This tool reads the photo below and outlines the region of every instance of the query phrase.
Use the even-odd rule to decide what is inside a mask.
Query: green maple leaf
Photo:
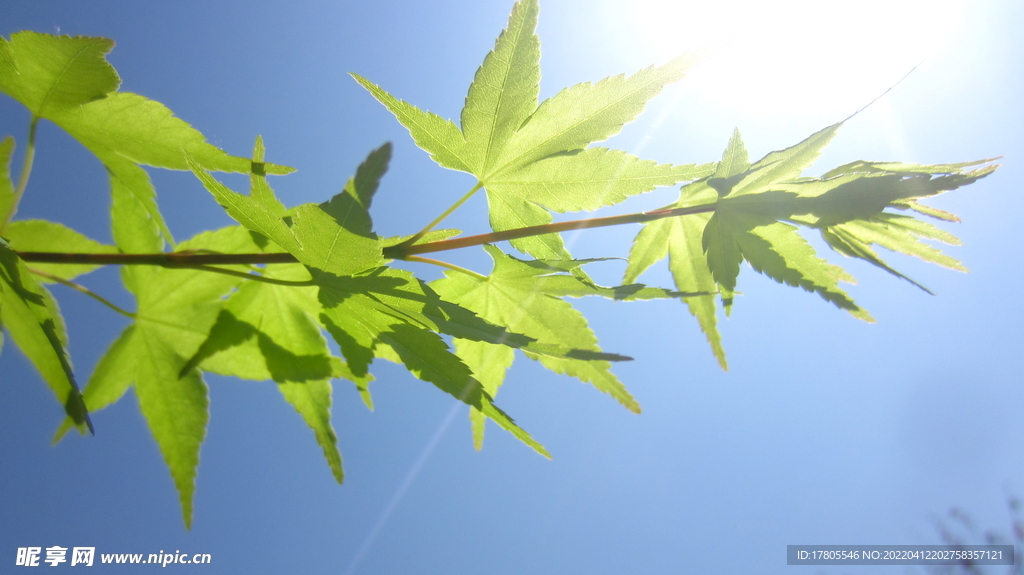
[[[538,105],[540,47],[535,31],[538,9],[536,0],[523,0],[515,4],[507,26],[477,72],[470,87],[461,116],[461,129],[451,122],[397,99],[359,75],[353,77],[396,116],[417,143],[441,166],[474,174],[479,183],[470,193],[482,187],[487,191],[491,227],[496,231],[551,223],[553,212],[592,210],[621,202],[630,196],[706,175],[708,166],[655,164],[620,151],[587,147],[612,136],[641,112],[646,103],[667,84],[680,79],[693,60],[684,55],[660,67],[647,68],[631,76],[612,76],[595,84],[584,83],[568,88]],[[557,233],[511,241],[517,249],[544,259],[570,259]]]
[[[484,411],[520,439],[545,456],[547,452],[491,402],[467,367],[449,350],[439,333],[535,349],[539,353],[562,355],[570,352],[561,346],[536,346],[533,340],[488,323],[456,305],[441,300],[433,291],[410,273],[383,267],[382,242],[373,231],[369,208],[390,156],[390,145],[386,145],[369,155],[339,195],[322,204],[300,206],[280,215],[280,210],[257,198],[255,185],[247,196],[230,191],[197,166],[196,175],[232,217],[251,230],[265,236],[293,255],[308,269],[314,285],[319,286],[320,322],[338,343],[353,377],[357,379],[369,376],[369,366],[375,357],[384,356],[404,364],[413,374],[470,405]],[[272,189],[262,192],[272,198]]]
[[[11,222],[4,233],[13,248],[20,252],[54,252],[77,253],[116,253],[118,249],[114,246],[102,244],[58,223],[41,220],[22,220]],[[33,262],[31,268],[61,279],[69,280],[97,269],[99,265],[79,264],[50,264]],[[40,281],[53,284],[54,280],[41,276]]]
[[[102,38],[56,36],[31,32],[20,32],[12,35],[10,40],[0,38],[0,52],[7,54],[6,65],[10,73],[0,74],[0,89],[27,107],[33,115],[33,122],[41,118],[49,119],[74,137],[101,160],[114,177],[137,182],[130,187],[159,227],[165,238],[173,243],[172,237],[157,207],[152,186],[140,185],[141,178],[132,168],[137,164],[180,170],[188,169],[184,154],[190,154],[195,162],[207,169],[230,172],[250,172],[254,167],[249,159],[231,156],[206,142],[205,137],[161,104],[136,94],[116,92],[121,80],[104,57],[114,46],[113,40]],[[257,168],[267,173],[286,174],[294,169],[272,164],[262,164]]]
[[[367,400],[370,377],[356,378],[339,359],[332,357],[316,319],[321,309],[314,286],[307,287],[279,285],[251,281],[243,284],[227,301],[209,335],[185,369],[198,365],[204,371],[251,380],[273,380],[284,397],[303,418],[312,430],[337,481],[341,483],[344,476],[336,435],[330,423],[331,378],[344,377],[353,380]],[[310,279],[308,271],[301,265],[277,265],[264,272],[265,277],[282,280],[301,281]]]
[[[546,449],[524,431],[506,414],[494,405],[492,399],[467,365],[451,352],[439,333],[453,333],[497,342],[516,337],[495,326],[459,315],[460,308],[444,302],[425,284],[406,271],[380,268],[364,276],[340,277],[324,273],[317,282],[320,287],[319,297],[323,307],[321,321],[338,343],[352,373],[358,376],[365,375],[374,357],[381,356],[399,361],[414,375],[483,413],[525,443],[546,457],[550,457]]]
[[[222,298],[243,280],[237,277],[206,272],[202,270],[153,268],[143,273],[137,273],[142,266],[133,266],[130,285],[138,303],[133,323],[125,329],[100,360],[83,393],[86,406],[95,411],[119,400],[130,387],[134,386],[141,410],[167,464],[178,492],[186,526],[191,526],[193,497],[200,450],[208,420],[208,402],[207,389],[199,370],[186,365],[205,340],[224,305]],[[212,232],[205,232],[178,246],[184,250],[205,250],[227,253],[254,251],[256,247],[249,232],[237,226]],[[136,203],[135,217],[148,222],[147,238],[136,238],[136,244],[160,244],[159,232],[154,222],[147,219],[145,210],[129,192],[114,186],[115,202]],[[68,428],[66,423],[57,433],[58,440]],[[244,267],[234,266],[235,271],[244,271]]]
[[[35,117],[45,117],[49,114],[104,98],[120,86],[120,79],[112,66],[106,61],[105,56],[113,47],[114,41],[107,38],[55,36],[27,31],[12,34],[10,40],[0,38],[0,53],[4,54],[0,61],[0,91],[6,93],[28,107]]]
[[[926,222],[905,216],[883,213],[867,220],[852,221],[825,227],[821,230],[822,236],[834,250],[847,256],[862,259],[902,279],[906,280],[930,294],[930,290],[888,265],[871,246],[878,245],[894,252],[898,252],[918,257],[922,260],[962,272],[968,271],[960,262],[933,247],[918,240],[924,238],[942,242],[951,245],[960,245],[960,241],[954,236]]]
[[[697,214],[689,216],[668,218],[645,225],[636,238],[629,257],[629,263],[623,282],[634,282],[645,269],[666,257],[670,257],[670,268],[676,288],[681,291],[714,293],[718,288],[708,268],[702,244],[702,234],[711,214]],[[702,295],[688,298],[685,301],[691,314],[696,318],[722,368],[727,368],[727,362],[717,326],[715,295]],[[705,191],[712,191],[707,186],[703,186]],[[690,184],[695,188],[699,184]]]
[[[595,295],[624,300],[677,297],[683,294],[637,285],[606,289],[570,273],[587,261],[523,261],[504,254],[498,248],[487,245],[486,249],[494,261],[494,269],[489,276],[477,276],[458,271],[446,271],[446,277],[430,284],[445,300],[456,303],[478,314],[484,319],[545,343],[571,347],[583,352],[602,353],[584,317],[561,297]],[[610,395],[629,410],[639,413],[641,407],[612,372],[608,362],[580,352],[559,357],[538,355],[527,347],[522,350],[532,359],[538,360],[547,368],[555,372],[575,377]],[[490,395],[495,395],[513,361],[513,348],[489,342],[455,339],[456,353],[471,369]],[[478,449],[482,446],[484,414],[477,409],[471,412],[475,442]]]
[[[344,477],[340,452],[337,447],[337,437],[330,423],[331,378],[343,377],[353,381],[367,405],[372,409],[368,386],[372,376],[355,377],[341,360],[332,356],[316,320],[321,310],[316,286],[282,285],[249,281],[230,297],[207,338],[186,367],[198,366],[205,371],[252,380],[274,380],[285,398],[303,418],[312,430],[337,481],[342,482]],[[250,175],[250,192],[248,198],[261,212],[284,221],[289,212],[277,198],[262,172],[256,171]],[[262,274],[269,279],[301,282],[310,280],[310,272],[303,265],[279,265],[267,268]],[[361,186],[368,178],[374,182],[385,169],[388,149],[383,147],[367,164],[376,168],[363,168]],[[266,151],[261,137],[257,138],[253,153],[253,165],[261,165]],[[281,247],[274,244],[264,244],[262,248],[275,251]],[[221,186],[213,186],[218,193],[226,193]],[[348,187],[357,186],[355,178]],[[284,242],[296,244],[289,238]]]
[[[919,206],[917,200],[970,184],[993,172],[997,166],[966,169],[992,160],[952,165],[923,166],[906,164],[855,162],[832,171],[820,178],[796,178],[793,170],[781,177],[767,178],[758,173],[767,170],[774,158],[770,155],[742,175],[736,186],[719,192],[718,207],[705,232],[706,245],[721,247],[728,241],[720,229],[712,229],[715,218],[721,216],[720,228],[729,229],[743,256],[754,268],[779,281],[815,292],[827,300],[863,319],[870,318],[836,287],[836,279],[852,280],[844,271],[815,257],[813,250],[796,232],[798,225],[817,228],[833,249],[845,255],[861,258],[925,289],[882,261],[870,246],[875,244],[954,269],[965,271],[959,263],[918,240],[920,236],[956,244],[953,236],[911,217],[884,212],[887,208],[906,209],[910,203]],[[816,147],[815,140],[821,141],[821,132],[784,152]],[[731,269],[723,271],[721,284],[727,290],[735,278]],[[708,247],[709,261],[714,272],[716,268]],[[718,236],[708,237],[708,229]]]
[[[63,407],[70,421],[81,429],[85,426],[93,430],[85,403],[79,390],[67,352],[67,337],[62,317],[56,301],[48,291],[36,282],[26,265],[8,243],[0,237],[0,327],[5,327],[15,343],[36,367]]]
[[[377,267],[384,263],[381,244],[372,229],[372,221],[369,214],[369,204],[390,161],[391,145],[386,144],[371,154],[360,166],[341,192],[328,201],[318,205],[306,204],[285,212],[265,182],[261,184],[255,178],[250,195],[236,193],[217,181],[197,162],[188,158],[193,171],[207,189],[233,218],[248,229],[263,235],[294,256],[311,271],[315,280],[321,273],[349,275]]]
[[[992,172],[997,166],[968,169],[992,160],[934,166],[856,161],[831,171],[819,178],[800,177],[802,172],[815,161],[843,123],[835,123],[793,146],[770,154],[750,165],[738,131],[734,133],[713,176],[684,186],[678,202],[669,208],[709,206],[713,212],[647,223],[634,242],[625,281],[633,281],[651,265],[667,256],[679,291],[719,290],[728,312],[742,261],[776,281],[812,292],[861,319],[872,320],[838,285],[839,281],[852,282],[852,277],[839,267],[822,260],[798,232],[798,226],[817,228],[832,248],[845,255],[860,258],[924,288],[886,264],[871,247],[875,244],[957,270],[963,266],[917,238],[957,243],[953,236],[915,218],[885,212],[886,208],[915,210],[947,221],[956,217],[921,205],[916,200],[972,183]],[[715,305],[710,295],[687,300],[692,314],[696,316],[723,368],[726,364],[717,330]]]

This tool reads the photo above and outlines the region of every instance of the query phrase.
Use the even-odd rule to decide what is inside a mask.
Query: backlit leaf
[[[466,365],[454,354],[436,332],[429,328],[430,320],[416,310],[416,303],[394,302],[396,289],[416,294],[418,283],[401,273],[386,272],[363,278],[345,278],[323,274],[316,280],[321,289],[319,297],[323,307],[321,321],[339,344],[351,370],[357,376],[365,375],[374,357],[377,345],[383,344],[417,377],[432,384],[459,400],[479,410],[522,441],[543,455],[550,457],[546,450],[513,422],[509,416],[493,405],[492,399]],[[411,297],[396,298],[416,302]],[[378,286],[372,292],[368,286]]]
[[[678,202],[666,208],[712,206],[714,214],[701,213],[648,223],[637,237],[632,248],[624,281],[634,281],[649,267],[668,255],[677,290],[682,292],[719,291],[728,312],[742,262],[747,261],[756,270],[780,282],[811,291],[863,320],[871,317],[837,286],[840,281],[852,282],[852,278],[840,268],[817,257],[812,247],[797,233],[797,225],[817,228],[832,248],[847,256],[863,259],[923,288],[884,262],[870,246],[877,245],[959,270],[960,263],[917,239],[922,237],[957,244],[955,237],[924,222],[884,211],[889,208],[904,210],[909,208],[940,219],[957,221],[954,215],[920,205],[916,200],[972,183],[992,172],[997,166],[981,166],[989,160],[957,164],[929,165],[874,162],[851,162],[818,178],[801,177],[801,172],[814,162],[842,124],[831,125],[790,148],[770,153],[751,166],[738,131],[733,135],[712,177],[683,186]],[[726,364],[710,296],[686,298],[692,314],[696,316],[723,368]]]
[[[217,181],[196,162],[189,158],[193,171],[207,189],[235,220],[247,228],[269,238],[312,270],[314,275],[323,272],[339,275],[348,275],[381,265],[383,260],[380,242],[373,232],[369,209],[372,198],[387,167],[391,148],[390,144],[384,144],[364,161],[342,191],[329,201],[318,205],[306,204],[289,211],[286,217],[281,216],[264,200],[236,193]],[[254,189],[262,185],[254,178]]]
[[[360,76],[355,79],[396,116],[417,143],[443,167],[472,173],[487,191],[492,229],[496,231],[550,223],[550,211],[565,212],[615,204],[634,194],[706,175],[703,167],[661,165],[602,148],[587,150],[588,146],[617,134],[624,124],[631,122],[664,86],[681,78],[694,61],[693,56],[681,56],[662,66],[647,68],[629,77],[620,75],[594,83],[580,83],[537,105],[540,49],[536,34],[537,0],[522,0],[515,5],[508,24],[475,76],[463,109],[461,130],[452,123],[397,99]],[[571,259],[558,234],[512,240],[513,246],[540,259]]]
[[[87,405],[94,401],[99,409],[117,400],[133,384],[139,400],[140,408],[168,466],[178,491],[186,526],[191,526],[192,506],[199,452],[208,419],[208,401],[206,387],[198,370],[187,365],[206,338],[224,305],[222,298],[241,282],[241,278],[193,269],[175,269],[155,268],[148,274],[131,276],[138,305],[134,324],[127,329],[101,360],[85,391]],[[243,253],[255,251],[256,247],[249,233],[240,226],[201,234],[179,246],[182,250],[204,250],[226,253]],[[232,266],[237,271],[245,271],[243,266]]]
[[[0,90],[22,103],[37,117],[42,117],[104,98],[108,94],[115,91],[121,82],[117,74],[104,57],[113,48],[114,42],[106,38],[55,36],[28,31],[14,33],[9,40],[0,39],[17,73],[0,74]]]
[[[75,425],[92,427],[89,415],[76,382],[66,349],[67,339],[62,317],[56,301],[48,291],[36,282],[24,263],[6,241],[0,238],[0,311],[3,323],[15,343],[35,366]]]
[[[507,27],[496,41],[494,49],[486,56],[469,89],[461,116],[461,124],[466,143],[465,162],[475,174],[485,171],[494,164],[516,132],[537,108],[540,76],[540,42],[535,32],[538,15],[537,2],[519,2],[514,7]]]
[[[315,287],[286,286],[250,281],[242,285],[227,301],[209,335],[190,362],[188,368],[197,365],[205,371],[252,380],[274,380],[286,400],[295,408],[314,432],[336,479],[341,483],[343,476],[336,435],[330,423],[331,388],[329,378],[349,376],[348,370],[338,370],[315,318],[321,313]],[[302,265],[277,265],[268,269],[265,274],[269,278],[296,281],[309,280],[309,274]],[[351,376],[360,390],[364,390],[372,378]]]
[[[216,171],[249,173],[253,167],[250,159],[229,155],[207,142],[204,136],[161,104],[137,94],[118,92],[92,104],[56,111],[47,117],[77,139],[102,160],[112,154],[139,164],[178,170],[189,169],[185,159],[187,153],[204,169]],[[293,168],[263,163],[262,168],[267,174],[286,174],[292,172]]]
[[[445,278],[432,282],[431,286],[445,299],[470,309],[489,321],[535,339],[540,343],[556,344],[584,351],[601,352],[596,339],[583,316],[559,295],[601,295],[614,298],[614,289],[600,288],[567,273],[552,274],[555,270],[535,262],[524,262],[501,253],[496,247],[485,246],[496,265],[490,276],[478,277],[455,271],[448,271]],[[610,395],[631,411],[640,412],[640,406],[610,370],[610,364],[598,357],[588,357],[584,354],[566,357],[539,356],[526,348],[526,354],[554,372],[573,376]],[[510,355],[504,352],[488,352],[486,347],[457,341],[457,351],[476,372],[483,373],[483,381],[495,394],[503,379],[505,369],[511,362]],[[482,429],[474,422],[477,445],[482,439]],[[671,297],[670,293],[663,293],[661,297]]]
[[[42,220],[19,220],[11,223],[5,232],[12,248],[19,251],[83,253],[117,253],[117,247],[101,244],[59,223]],[[33,262],[30,268],[67,280],[92,271],[100,266],[83,264],[50,264]],[[46,284],[54,281],[40,276],[38,280]]]

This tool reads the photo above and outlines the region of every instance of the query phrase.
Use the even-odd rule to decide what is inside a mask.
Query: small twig
[[[28,268],[30,272],[36,275],[71,288],[93,298],[114,311],[129,318],[136,319],[136,314],[125,310],[82,285],[34,268]]]
[[[486,280],[487,276],[478,273],[454,264],[438,260],[416,256],[409,256],[402,261],[407,261],[423,263],[438,266],[460,272],[481,280]]]
[[[34,161],[36,136],[39,117],[33,116],[30,123],[29,134],[25,155],[21,172],[19,176],[19,180],[9,212],[0,224],[0,233],[2,233],[10,223],[16,213],[21,200],[25,192]]]
[[[410,238],[397,245],[404,246],[410,246],[414,244],[432,230],[484,186],[479,180],[476,185],[465,194],[451,206],[421,230]]]
[[[298,281],[276,279],[267,277],[261,274],[255,274],[199,264],[184,268],[211,272],[238,277],[250,280],[276,285],[300,287],[306,287],[316,285],[312,280]]]

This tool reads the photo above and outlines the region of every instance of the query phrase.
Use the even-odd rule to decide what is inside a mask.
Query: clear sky
[[[934,297],[882,272],[827,253],[859,278],[849,291],[879,322],[866,325],[811,295],[743,270],[736,308],[721,328],[731,371],[719,370],[695,322],[677,301],[632,304],[578,301],[605,348],[637,359],[614,370],[645,408],[634,416],[594,389],[520,359],[496,402],[553,453],[549,462],[492,425],[483,452],[473,451],[465,407],[393,365],[374,363],[376,412],[368,412],[349,383],[336,382],[333,415],[347,474],[344,486],[335,484],[310,431],[270,384],[210,377],[211,418],[198,475],[193,529],[185,532],[172,481],[132,396],[95,415],[96,435],[49,444],[62,413],[40,378],[8,340],[0,359],[0,566],[10,571],[18,546],[97,546],[97,553],[211,553],[212,566],[168,568],[210,573],[886,573],[902,569],[786,567],[787,544],[940,544],[935,522],[955,506],[973,515],[977,528],[1008,532],[1007,497],[1024,495],[1023,419],[1021,267],[1016,245],[1024,98],[1020,2],[672,2],[608,0],[541,0],[542,98],[572,84],[639,69],[692,46],[708,48],[707,64],[663,94],[610,144],[665,163],[716,162],[734,126],[742,131],[753,158],[794,143],[865,105],[920,62],[903,84],[846,124],[811,174],[857,159],[941,163],[1005,156],[993,177],[927,203],[960,214],[964,223],[948,226],[965,244],[948,250],[972,271],[966,275],[893,256],[899,268],[937,293]],[[261,133],[271,160],[300,170],[271,182],[287,205],[323,200],[335,194],[366,154],[387,140],[396,144],[392,167],[375,199],[372,216],[382,235],[411,233],[461,195],[473,179],[435,166],[391,115],[346,74],[356,71],[401,98],[456,120],[474,72],[507,20],[512,0],[355,1],[12,1],[3,8],[0,35],[21,30],[114,38],[111,60],[123,78],[122,88],[160,101],[231,154],[247,155]],[[101,165],[51,123],[40,128],[36,166],[19,217],[57,220],[101,241],[110,241],[107,180]],[[232,223],[191,174],[151,171],[170,227],[178,239]],[[72,335],[70,349],[82,381],[124,324],[121,317],[68,289],[55,288]],[[575,256],[625,256],[636,227],[567,236]],[[27,114],[5,95],[0,98],[0,133],[25,141]],[[83,283],[128,307],[132,302],[109,268],[82,278]],[[472,234],[485,231],[484,198],[474,198],[449,223]],[[677,194],[663,188],[617,210],[634,211],[662,206]],[[618,284],[624,263],[607,261],[589,270],[603,284]],[[486,273],[487,257],[474,251],[451,258]],[[671,284],[664,263],[640,279],[654,286]]]

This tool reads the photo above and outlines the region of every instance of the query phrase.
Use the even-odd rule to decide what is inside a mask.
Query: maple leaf
[[[966,170],[992,160],[932,166],[855,161],[815,178],[800,177],[801,172],[814,162],[843,123],[837,123],[816,133],[792,147],[771,153],[752,165],[737,129],[712,176],[682,187],[679,201],[670,207],[708,206],[714,213],[648,223],[634,241],[624,281],[632,281],[654,263],[668,256],[676,287],[681,291],[707,290],[717,286],[727,312],[731,306],[741,263],[746,260],[753,268],[779,282],[810,291],[859,318],[872,322],[870,315],[837,286],[839,281],[854,281],[844,270],[817,257],[813,248],[798,234],[798,226],[817,228],[834,251],[865,260],[925,289],[885,263],[870,246],[875,244],[955,269],[962,269],[959,263],[918,240],[922,237],[957,244],[955,237],[915,218],[885,212],[886,208],[913,209],[947,220],[953,216],[921,206],[916,200],[969,184],[993,172],[998,165]],[[687,300],[692,314],[696,316],[723,368],[726,364],[716,324],[716,311],[710,295]]]
[[[172,269],[156,268],[146,275],[134,274],[133,288],[138,304],[134,322],[124,330],[99,362],[83,393],[86,405],[92,411],[97,411],[120,399],[133,384],[140,408],[168,466],[178,491],[186,526],[191,524],[193,496],[200,449],[208,419],[207,389],[198,369],[187,369],[188,358],[192,357],[206,338],[224,304],[221,298],[242,282],[240,278],[193,269]],[[212,232],[205,232],[180,245],[180,249],[217,251],[229,253],[256,249],[247,230],[236,226]],[[67,423],[58,432],[58,439],[67,428]],[[245,267],[233,266],[238,272]]]
[[[249,172],[254,168],[249,159],[232,156],[206,142],[205,137],[161,104],[136,94],[116,91],[121,80],[104,56],[112,49],[114,41],[103,38],[56,36],[25,31],[11,35],[10,40],[0,38],[0,53],[6,54],[0,69],[9,71],[0,75],[0,92],[6,93],[26,106],[32,114],[33,124],[40,118],[49,119],[70,134],[100,159],[111,173],[123,180],[133,182],[129,187],[157,224],[164,237],[173,244],[172,236],[156,204],[154,191],[133,168],[137,164],[180,170],[188,169],[183,151],[206,169],[230,172]],[[295,170],[288,167],[262,163],[259,168],[267,173],[285,174]]]
[[[248,281],[230,296],[206,339],[183,370],[198,366],[205,371],[252,380],[274,380],[286,401],[292,405],[313,431],[336,480],[341,483],[344,477],[341,456],[337,446],[337,437],[330,423],[331,388],[330,379],[342,377],[353,381],[368,406],[373,408],[367,385],[372,379],[371,375],[355,376],[340,359],[332,356],[316,319],[322,311],[317,296],[317,287],[311,284],[309,271],[303,265],[277,265],[261,271],[264,278],[297,284],[293,285]],[[283,221],[289,211],[277,199],[262,173],[252,173],[250,177],[250,192],[248,199]],[[253,154],[253,164],[262,164],[265,149],[261,138],[257,138]],[[263,250],[278,251],[280,246],[264,242]]]
[[[494,261],[494,269],[489,276],[470,275],[462,271],[445,271],[446,277],[430,284],[445,300],[456,303],[477,313],[484,319],[535,339],[539,342],[572,347],[581,351],[566,357],[539,356],[527,347],[522,350],[532,359],[538,360],[547,368],[557,373],[573,376],[610,395],[626,408],[638,413],[641,407],[610,370],[611,364],[585,352],[602,353],[584,317],[561,297],[595,295],[621,300],[632,300],[677,297],[683,294],[637,285],[604,288],[569,273],[588,261],[523,261],[502,253],[498,248],[488,245],[484,248]],[[468,365],[490,395],[496,394],[514,357],[511,347],[486,342],[455,339],[456,353]],[[478,449],[482,446],[484,413],[474,409],[471,413],[473,420],[474,439]]]
[[[48,290],[36,282],[26,265],[8,243],[0,237],[0,326],[5,327],[16,344],[35,366],[56,396],[71,421],[80,428],[84,426],[93,429],[86,406],[78,387],[67,352],[67,336],[62,316],[55,300]]]
[[[44,245],[52,235],[90,250],[92,241],[62,226],[45,222],[20,223],[16,226],[9,226],[0,240],[0,332],[5,325],[14,341],[34,365],[53,392],[74,425],[92,430],[92,424],[74,376],[67,348],[67,334],[57,302],[46,288],[39,284],[26,265],[15,252],[21,245]],[[14,139],[9,137],[0,142],[0,222],[5,221],[17,201],[14,185],[10,175],[10,162],[14,147]],[[53,270],[57,274],[71,275],[88,270],[79,269]],[[0,333],[0,349],[4,338]],[[5,46],[0,45],[0,53]]]
[[[268,186],[257,176],[251,182],[250,195],[236,193],[219,182],[191,157],[187,159],[193,171],[206,188],[234,219],[247,228],[264,236],[295,257],[310,270],[315,281],[321,274],[350,275],[383,265],[384,260],[379,239],[372,230],[372,222],[368,209],[373,195],[390,159],[391,145],[386,144],[374,152],[360,165],[355,176],[346,184],[345,189],[330,200],[317,205],[307,204],[285,211]]]
[[[85,236],[78,232],[59,223],[42,220],[19,220],[11,223],[4,232],[11,246],[19,252],[66,252],[99,254],[118,252],[115,246],[102,244]],[[39,277],[39,281],[46,283],[53,283],[55,278],[69,280],[97,269],[99,265],[83,264],[57,264],[33,263],[30,269],[47,274]]]
[[[439,334],[524,348],[534,353],[560,357],[579,352],[556,342],[549,344],[510,331],[486,321],[454,303],[443,301],[436,293],[410,273],[383,266],[382,242],[373,231],[369,208],[390,156],[390,145],[386,145],[369,155],[340,194],[320,205],[302,205],[283,214],[269,202],[256,197],[258,179],[254,179],[249,196],[235,193],[194,164],[195,173],[231,216],[251,230],[269,238],[304,264],[310,273],[312,285],[319,287],[320,322],[337,342],[354,379],[369,377],[369,367],[375,357],[382,356],[403,363],[413,374],[488,415],[506,429],[546,457],[548,452],[491,402],[491,398],[461,360],[451,352]],[[622,356],[595,353],[590,356],[604,360],[623,360]],[[274,197],[268,186],[263,192],[266,198]]]
[[[208,336],[182,371],[197,366],[204,371],[251,380],[273,380],[287,402],[293,406],[313,431],[336,480],[341,483],[344,476],[336,435],[330,423],[331,378],[343,377],[352,380],[368,400],[367,386],[372,379],[369,375],[359,378],[353,375],[341,361],[332,356],[317,320],[321,307],[316,297],[317,288],[249,281],[240,286],[227,300]],[[278,265],[263,271],[264,278],[301,281],[310,279],[308,271],[302,265]]]
[[[540,43],[535,33],[538,9],[536,0],[520,0],[513,9],[509,22],[476,74],[461,115],[461,126],[397,99],[359,75],[352,76],[406,126],[415,142],[441,166],[473,174],[479,182],[458,204],[483,187],[487,192],[491,227],[496,231],[551,223],[552,212],[591,210],[618,203],[631,196],[708,174],[709,166],[656,164],[617,150],[587,147],[617,134],[623,125],[633,120],[665,85],[681,78],[693,62],[692,56],[681,56],[662,66],[644,69],[629,77],[615,76],[596,83],[579,83],[538,104]],[[571,260],[558,234],[511,240],[517,249],[543,259]]]
[[[434,385],[457,399],[482,412],[516,437],[546,457],[550,457],[545,448],[526,433],[506,414],[493,404],[492,399],[466,364],[452,353],[438,332],[478,336],[482,334],[493,342],[504,341],[505,330],[476,320],[467,326],[445,312],[443,303],[435,293],[408,272],[381,268],[367,275],[351,277],[322,277],[319,296],[323,307],[321,321],[338,343],[351,371],[357,376],[365,375],[374,356],[381,356],[401,362],[417,377]]]

